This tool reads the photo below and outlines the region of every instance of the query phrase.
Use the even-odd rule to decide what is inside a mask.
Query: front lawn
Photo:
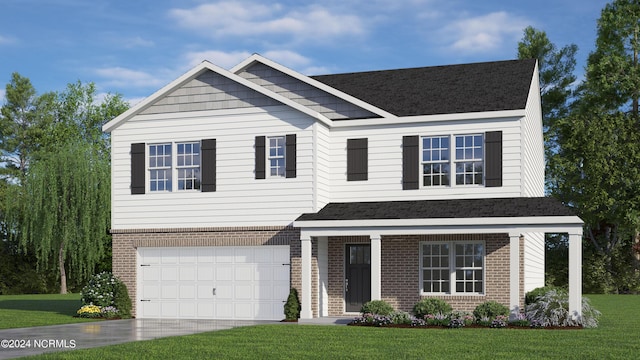
[[[640,296],[628,295],[589,295],[594,306],[603,313],[598,329],[566,330],[490,329],[410,329],[340,326],[284,325],[268,325],[239,328],[180,337],[175,337],[39,356],[40,359],[166,359],[212,358],[223,359],[279,358],[395,359],[399,358],[507,359],[636,359],[640,353],[640,322],[637,314],[640,307]]]
[[[73,323],[91,321],[96,321],[93,319],[73,318],[77,310],[81,307],[80,294],[68,294],[64,295],[56,294],[51,294],[39,295],[4,295],[0,296],[0,329],[17,328]]]

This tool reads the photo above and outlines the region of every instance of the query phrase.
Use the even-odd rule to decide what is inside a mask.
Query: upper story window
[[[484,294],[485,248],[484,242],[478,241],[468,242],[424,242],[420,244],[420,268],[422,292],[432,294]]]
[[[177,170],[178,190],[200,190],[200,142],[191,142],[189,143],[177,143]]]
[[[171,191],[172,187],[172,173],[171,169],[172,165],[172,144],[168,143],[163,144],[157,144],[149,145],[149,177],[150,181],[149,186],[149,191]]]
[[[471,134],[472,135],[438,136],[434,136],[422,137],[422,156],[421,161],[423,178],[422,183],[424,187],[439,186],[450,186],[452,177],[455,179],[455,185],[483,185],[483,170],[484,166],[483,157],[484,151],[483,138],[483,134]],[[451,138],[456,146],[451,148]]]
[[[285,147],[286,145],[284,136],[277,136],[273,137],[269,137],[268,160],[269,165],[270,169],[269,176],[274,176],[285,177],[285,159],[286,161]]]
[[[200,142],[184,142],[180,143],[172,143],[152,144],[148,145],[149,190],[152,192],[168,192],[176,190],[180,191],[185,190],[199,190],[201,182],[200,179]],[[173,178],[178,180],[174,183]]]

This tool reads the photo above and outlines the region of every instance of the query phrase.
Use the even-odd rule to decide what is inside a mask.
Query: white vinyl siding
[[[332,129],[331,168],[331,202],[417,200],[496,197],[515,197],[522,196],[521,129],[519,117],[504,119],[494,119],[471,121],[451,121],[431,123],[419,123],[412,126],[404,125],[389,125]],[[423,187],[418,190],[402,190],[402,137],[406,135],[433,136],[441,136],[445,134],[481,134],[490,131],[503,131],[503,187],[485,187],[480,185],[439,187]],[[369,146],[369,172],[367,181],[354,183],[346,181],[346,139],[355,137],[368,138]],[[421,165],[416,162],[416,168]]]
[[[545,233],[524,233],[524,282],[524,291],[527,292],[545,285]]]
[[[522,169],[522,196],[544,196],[545,176],[544,142],[543,135],[540,93],[538,77],[535,71],[532,81],[525,110],[526,116],[521,122],[522,132],[522,160],[523,164]]]
[[[312,125],[314,120],[295,110],[283,106],[271,107],[267,111],[260,109],[248,109],[137,116],[123,124],[112,132],[112,228],[117,229],[211,227],[238,226],[287,226],[302,213],[313,211],[312,177]],[[150,193],[132,196],[130,192],[131,178],[130,151],[131,143],[143,142],[149,144],[208,138],[217,138],[217,191],[204,193],[186,191],[167,193]],[[284,182],[280,179],[255,180],[254,170],[255,160],[254,140],[257,133],[268,137],[286,134],[297,134],[297,177]],[[255,124],[260,124],[259,132]]]

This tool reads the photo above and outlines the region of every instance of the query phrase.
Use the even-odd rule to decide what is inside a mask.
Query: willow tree
[[[108,241],[108,233],[110,218],[110,168],[108,156],[87,141],[76,141],[66,143],[39,155],[32,161],[20,194],[21,207],[20,211],[21,219],[20,230],[17,235],[22,246],[29,249],[34,249],[39,268],[43,270],[58,268],[60,280],[60,293],[64,294],[67,290],[67,272],[71,273],[77,279],[85,279],[92,274],[95,266],[103,258]]]

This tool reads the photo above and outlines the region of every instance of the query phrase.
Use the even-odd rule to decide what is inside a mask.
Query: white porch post
[[[301,277],[302,288],[301,301],[301,310],[300,319],[313,319],[312,302],[312,296],[311,292],[312,284],[311,258],[312,254],[311,237],[304,235],[301,238],[301,268],[302,272]]]
[[[568,269],[569,275],[569,313],[575,318],[580,318],[582,315],[582,228],[579,229],[581,230],[574,233],[569,233],[569,265]]]
[[[510,317],[514,318],[520,311],[520,232],[509,232],[510,242],[510,279],[509,283],[510,295],[510,304],[509,308],[511,313]]]
[[[374,235],[370,235],[371,247],[371,300],[381,300],[381,237],[378,233]]]

